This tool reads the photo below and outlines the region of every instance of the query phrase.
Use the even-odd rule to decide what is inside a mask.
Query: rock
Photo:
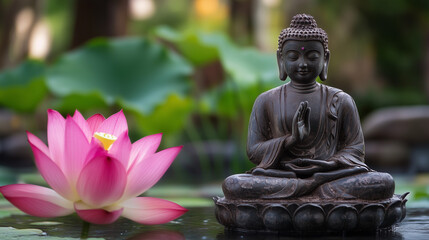
[[[411,106],[409,107],[396,107],[388,108],[376,111],[366,118],[362,125],[364,135],[366,140],[378,139],[379,140],[393,140],[405,143],[414,144],[429,143],[429,106]]]
[[[407,165],[409,161],[410,154],[410,150],[408,146],[402,142],[386,140],[387,141],[377,140],[369,140],[365,142],[365,159],[367,164],[372,167],[385,167],[389,168],[396,167],[402,167]]]

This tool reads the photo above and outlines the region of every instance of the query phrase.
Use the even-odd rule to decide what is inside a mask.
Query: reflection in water
[[[290,236],[273,233],[254,233],[246,232],[248,233],[241,232],[243,233],[229,231],[225,231],[224,233],[218,235],[217,238],[219,240],[240,240],[244,239],[249,240],[292,240],[317,239],[321,239],[322,236],[311,236],[313,237],[307,236],[308,237],[302,236]],[[380,233],[376,235],[368,236],[360,236],[362,235],[354,236],[350,236],[346,234],[338,236],[324,236],[323,235],[323,239],[332,240],[372,240],[376,239],[381,240],[400,240],[404,239],[401,233],[395,232],[388,232],[384,233]]]
[[[151,226],[141,225],[124,218],[119,219],[117,222],[109,225],[91,225],[89,232],[89,237],[94,238],[103,238],[107,240],[114,239],[130,239],[134,240],[155,239],[166,239],[170,240],[189,239],[218,239],[222,240],[233,239],[267,240],[272,239],[282,239],[286,240],[299,239],[320,239],[320,237],[307,237],[299,236],[293,237],[269,233],[261,234],[225,231],[223,226],[217,223],[214,214],[214,208],[190,208],[190,211],[180,218],[167,224]],[[394,232],[382,232],[375,236],[350,236],[346,234],[342,236],[326,236],[322,239],[336,239],[363,240],[367,239],[396,240],[420,239],[425,240],[429,239],[429,208],[420,209],[414,208],[410,208],[405,219],[396,228]],[[9,226],[20,229],[27,228],[38,228],[45,232],[50,236],[67,237],[79,238],[82,225],[82,221],[75,215],[57,218],[48,220],[63,223],[58,225],[32,225],[32,223],[44,221],[43,219],[25,215],[19,215],[1,219],[0,226]]]
[[[149,231],[138,234],[128,239],[131,240],[179,240],[185,240],[185,238],[183,234],[179,232],[166,230],[152,230],[154,231]]]

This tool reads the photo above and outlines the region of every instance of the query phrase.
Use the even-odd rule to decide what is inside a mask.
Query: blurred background
[[[41,181],[35,170],[31,150],[26,140],[25,130],[31,131],[41,138],[46,139],[47,109],[54,108],[64,115],[71,114],[77,109],[87,118],[100,111],[105,117],[124,108],[133,141],[150,134],[164,132],[161,149],[184,144],[184,148],[162,181],[180,183],[188,186],[213,184],[219,188],[221,181],[229,175],[246,171],[253,167],[245,153],[248,120],[255,98],[262,92],[284,83],[279,80],[275,54],[280,29],[288,27],[292,17],[299,13],[310,13],[328,34],[331,57],[328,79],[325,84],[343,89],[355,99],[359,110],[366,141],[367,162],[370,167],[404,177],[404,184],[399,180],[399,192],[409,191],[413,186],[414,198],[429,198],[427,174],[429,168],[429,1],[419,0],[287,0],[67,0],[0,0],[0,183]]]

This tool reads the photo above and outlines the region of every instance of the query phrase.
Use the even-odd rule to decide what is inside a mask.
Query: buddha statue
[[[225,197],[215,197],[216,215],[219,222],[231,229],[290,231],[307,231],[314,232],[375,231],[381,228],[389,228],[394,224],[400,222],[405,216],[406,193],[401,196],[394,194],[394,181],[390,174],[373,171],[364,162],[364,141],[358,112],[354,101],[351,96],[339,89],[316,82],[317,76],[324,82],[327,78],[330,56],[327,33],[319,27],[313,17],[305,14],[299,14],[293,17],[290,27],[282,30],[278,42],[277,58],[280,80],[286,80],[289,76],[290,82],[260,94],[255,101],[249,121],[247,148],[247,157],[257,166],[246,173],[233,175],[226,178],[222,186]]]
[[[311,15],[299,14],[293,18],[290,27],[283,30],[279,35],[277,57],[280,79],[284,80],[289,76],[290,82],[259,95],[254,104],[249,124],[247,148],[248,158],[258,166],[248,173],[230,176],[223,182],[223,189],[226,199],[286,199],[302,197],[315,197],[323,199],[363,199],[370,200],[391,198],[394,192],[394,181],[389,174],[372,171],[364,162],[364,141],[357,109],[353,99],[346,93],[338,89],[321,84],[315,80],[318,76],[323,82],[327,77],[330,54],[327,35],[323,29],[319,28]]]

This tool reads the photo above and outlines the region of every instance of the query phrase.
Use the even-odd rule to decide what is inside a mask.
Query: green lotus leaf
[[[197,66],[205,64],[218,59],[220,60],[223,68],[239,86],[245,86],[261,84],[273,86],[277,86],[282,84],[278,77],[277,63],[275,53],[264,53],[254,48],[248,47],[240,47],[233,43],[225,34],[219,33],[206,33],[194,31],[187,31],[180,33],[165,27],[161,27],[157,29],[156,33],[160,38],[173,43],[178,50],[184,57],[192,62]]]
[[[39,229],[18,229],[11,227],[0,227],[0,233],[1,239],[5,239],[26,240],[40,239],[57,240],[73,240],[78,239],[80,238],[63,237],[47,236],[46,233]],[[88,240],[103,239],[105,238],[88,238]]]
[[[34,60],[27,60],[14,69],[7,70],[0,74],[0,106],[4,106],[20,112],[29,112],[34,111],[40,102],[47,94],[47,89],[44,81],[45,65],[41,62]]]
[[[90,111],[94,112],[95,109],[98,112],[103,109],[107,109],[107,105],[99,93],[85,94],[74,94],[74,93],[59,99],[58,101],[52,102],[50,107],[55,109],[63,113],[73,113],[77,109],[82,112],[86,111]]]
[[[211,43],[206,41],[206,36],[203,34],[194,31],[180,34],[173,30],[169,28],[165,27],[158,27],[155,32],[157,36],[163,39],[174,43],[182,55],[193,64],[196,66],[200,66],[214,61],[219,59],[219,54],[218,47]]]
[[[217,33],[206,33],[190,31],[180,33],[165,27],[156,29],[158,36],[167,41],[173,43],[180,53],[196,65],[202,65],[214,60],[219,60],[226,74],[226,78],[221,85],[202,93],[202,101],[199,105],[199,110],[204,113],[212,113],[224,116],[231,117],[244,116],[245,118],[250,114],[254,101],[259,94],[267,90],[283,84],[279,79],[275,53],[264,53],[254,48],[236,46],[225,34]],[[202,58],[197,60],[198,55]]]
[[[183,98],[176,95],[172,95],[167,98],[165,102],[156,107],[152,114],[148,115],[137,114],[136,117],[137,124],[141,131],[146,135],[153,134],[161,132],[167,134],[175,133],[177,131],[181,130],[185,124],[193,109],[193,102],[191,98]]]
[[[279,80],[277,66],[276,58],[274,53],[264,53],[252,48],[228,48],[230,49],[223,50],[221,56],[221,62],[224,68],[232,77],[238,86],[247,87],[251,85],[278,86],[282,84],[283,82]]]
[[[203,94],[201,103],[199,106],[199,110],[204,113],[215,113],[221,116],[231,117],[234,118],[241,115],[245,120],[249,117],[255,100],[261,93],[275,87],[275,84],[263,84],[261,81],[260,84],[247,84],[238,85],[234,79],[229,78],[221,85]]]
[[[56,96],[65,97],[72,95],[99,95],[109,105],[116,103],[127,109],[136,111],[142,114],[150,115],[156,106],[162,103],[172,94],[185,95],[190,87],[189,78],[192,68],[186,61],[161,45],[144,38],[129,38],[109,40],[99,38],[93,40],[84,47],[66,54],[47,70],[47,84],[49,88]]]
[[[41,226],[52,226],[64,224],[62,222],[48,221],[41,221],[39,222],[34,222],[30,223],[30,225]]]

